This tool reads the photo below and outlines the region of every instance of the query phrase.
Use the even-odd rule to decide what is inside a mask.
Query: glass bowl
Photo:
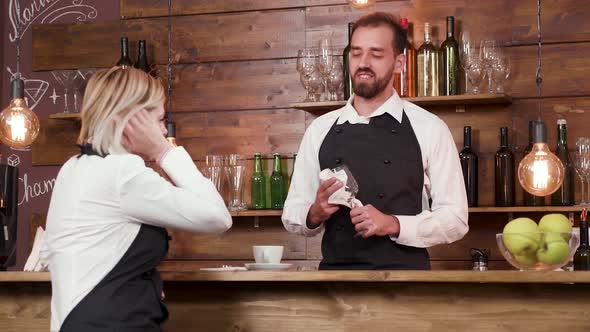
[[[518,269],[523,270],[548,271],[560,268],[567,264],[572,258],[579,245],[579,236],[576,232],[564,233],[546,232],[524,233],[500,233],[496,234],[496,241],[499,249],[505,259],[513,266]]]

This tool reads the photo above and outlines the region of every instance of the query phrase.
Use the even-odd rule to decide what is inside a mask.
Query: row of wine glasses
[[[82,88],[90,77],[95,71],[95,69],[79,69],[75,70],[69,70],[53,71],[52,75],[54,78],[63,89],[63,113],[77,113],[81,111],[82,97]]]
[[[577,174],[580,179],[582,186],[582,196],[579,205],[584,206],[590,205],[590,137],[579,137],[576,141],[576,149],[573,160],[574,164],[574,168]]]
[[[320,40],[317,47],[304,48],[298,51],[297,64],[297,70],[300,75],[300,79],[301,83],[308,93],[304,102],[314,102],[323,100],[334,101],[343,99],[343,72],[342,57],[339,53],[335,52],[330,38],[325,38]]]
[[[498,46],[497,42],[493,40],[482,40],[479,44],[479,48],[476,47],[477,43],[469,39],[469,32],[463,32],[460,50],[460,62],[466,76],[466,81],[469,85],[468,93],[473,94],[478,94],[482,91],[481,86],[485,78],[487,78],[487,93],[495,94],[504,92],[511,72],[511,64],[509,56],[505,54],[504,48]]]

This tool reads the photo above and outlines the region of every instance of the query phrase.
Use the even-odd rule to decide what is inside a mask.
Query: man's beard
[[[358,69],[355,73],[352,80],[353,86],[354,94],[366,99],[370,99],[375,97],[387,88],[392,88],[389,83],[393,75],[393,68],[387,72],[389,73],[382,78],[378,78],[374,72],[369,69]],[[377,79],[372,82],[358,82],[357,75],[364,72],[370,74]]]

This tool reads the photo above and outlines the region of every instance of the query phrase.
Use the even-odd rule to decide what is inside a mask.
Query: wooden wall
[[[297,50],[317,43],[320,38],[331,35],[336,47],[343,49],[346,43],[346,24],[367,12],[352,9],[342,0],[234,0],[228,1],[172,0],[173,102],[172,111],[178,127],[178,140],[198,162],[208,153],[239,153],[249,155],[259,151],[268,156],[277,151],[289,157],[296,151],[306,127],[317,115],[290,108],[291,104],[303,100],[304,95],[295,66]],[[469,31],[473,39],[496,39],[506,46],[513,64],[509,92],[513,97],[513,104],[495,106],[475,105],[460,114],[451,106],[429,107],[448,124],[459,147],[462,143],[462,127],[470,124],[474,130],[474,146],[480,157],[480,205],[493,205],[493,158],[499,144],[499,127],[511,127],[510,141],[519,158],[527,141],[528,121],[536,118],[537,109],[535,75],[537,58],[536,33],[536,1],[506,0],[473,1],[463,0],[401,0],[378,2],[376,9],[408,17],[413,24],[414,46],[420,46],[425,21],[433,23],[435,39],[440,43],[444,39],[446,15],[454,15],[458,23],[456,32]],[[33,28],[33,69],[42,71],[72,68],[107,67],[116,62],[119,52],[119,38],[124,35],[130,37],[132,54],[138,39],[147,39],[150,60],[161,66],[167,62],[167,0],[121,0],[121,21],[68,25],[38,25]],[[570,149],[574,146],[576,137],[587,135],[590,84],[587,78],[590,63],[590,22],[586,19],[590,11],[590,1],[555,0],[543,2],[543,117],[549,129],[548,138],[551,147],[556,145],[556,121],[560,116],[568,120]],[[254,228],[252,218],[236,218],[232,231],[220,236],[197,236],[175,233],[169,258],[177,260],[202,260],[206,264],[229,260],[252,260],[250,245],[280,243],[286,245],[285,258],[315,264],[320,258],[320,237],[308,239],[285,233],[279,218],[261,218],[260,227]],[[463,268],[467,265],[469,247],[490,248],[493,259],[502,260],[495,244],[494,233],[500,231],[507,220],[507,214],[473,214],[470,218],[471,230],[465,239],[452,245],[435,247],[430,250],[435,267]],[[58,120],[43,120],[41,136],[34,148],[33,161],[36,165],[58,165],[75,152],[70,146],[76,136],[76,125]],[[517,191],[517,200],[521,201],[522,193]]]

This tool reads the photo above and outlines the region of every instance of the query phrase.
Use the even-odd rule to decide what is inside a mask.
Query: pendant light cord
[[[21,0],[16,0],[15,3],[15,9],[17,13],[16,34],[17,32],[16,41],[16,68],[15,79],[21,79],[20,66],[21,41],[21,28],[22,30],[21,23],[20,1]]]
[[[538,43],[538,64],[536,74],[536,84],[538,92],[538,120],[541,121],[542,119],[541,115],[541,111],[542,81],[541,71],[542,67],[542,58],[541,27],[541,0],[537,0],[537,25],[538,31],[537,35]]]
[[[172,92],[172,71],[171,67],[172,57],[171,45],[172,39],[171,13],[171,8],[172,0],[168,0],[168,20],[167,24],[168,36],[167,35],[168,41],[168,51],[167,74],[167,102],[168,106],[167,119],[168,121],[172,121],[172,115],[171,111],[172,107],[172,100],[171,96]]]

